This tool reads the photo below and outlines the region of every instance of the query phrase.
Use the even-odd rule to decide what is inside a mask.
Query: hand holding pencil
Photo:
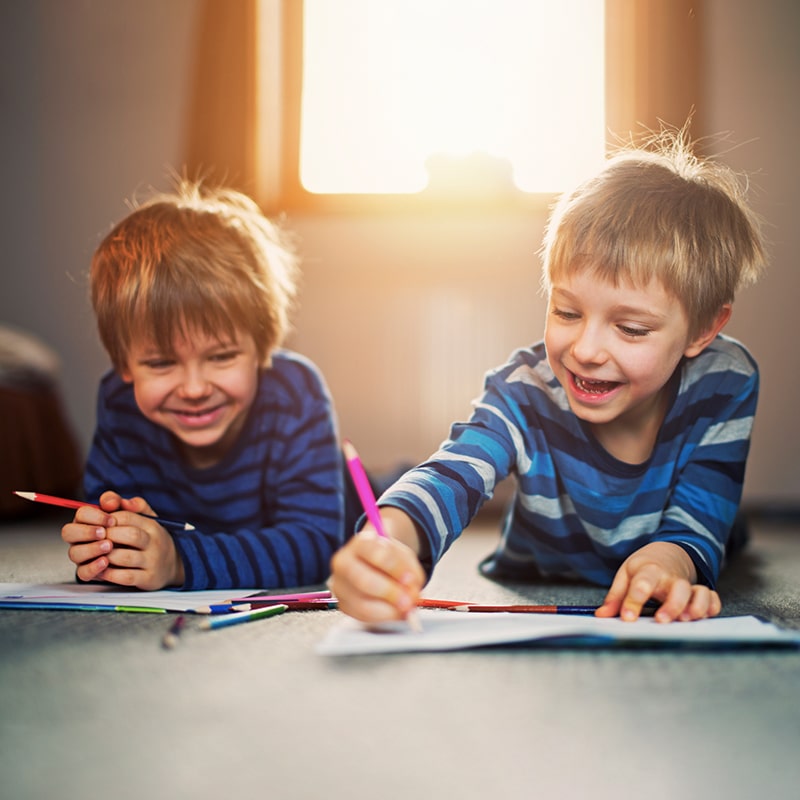
[[[331,563],[332,570],[331,587],[343,612],[364,622],[377,623],[406,618],[412,628],[418,627],[416,604],[425,581],[425,573],[417,557],[418,537],[415,526],[407,515],[395,508],[378,509],[373,495],[357,453],[350,442],[344,441],[343,448],[348,467],[369,521],[362,532],[352,538],[334,556]]]
[[[77,566],[77,577],[83,581],[101,580],[120,585],[151,591],[182,584],[184,580],[183,567],[171,534],[143,498],[123,498],[115,492],[107,491],[100,497],[100,505],[81,504],[75,513],[73,521],[62,527],[62,538],[69,546],[68,556]]]

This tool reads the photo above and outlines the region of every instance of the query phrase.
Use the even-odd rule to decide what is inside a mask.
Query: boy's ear
[[[122,368],[118,369],[118,373],[123,381],[126,383],[132,383],[133,381],[132,373],[130,371],[127,366]]]
[[[690,342],[684,352],[685,356],[690,358],[699,355],[716,337],[726,325],[731,317],[732,313],[732,304],[726,303],[721,308],[711,325],[703,332]]]

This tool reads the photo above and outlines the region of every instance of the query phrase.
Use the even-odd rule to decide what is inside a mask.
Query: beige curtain
[[[253,194],[257,187],[256,165],[257,51],[256,0],[201,0],[198,12],[195,54],[190,91],[186,146],[186,168],[190,177],[204,177]]]
[[[610,145],[615,144],[615,136],[628,140],[632,134],[636,138],[647,130],[658,130],[661,122],[673,127],[681,127],[692,115],[691,134],[694,139],[704,135],[703,118],[701,52],[702,0],[606,0],[607,31],[606,36],[606,94],[607,126],[611,133]]]

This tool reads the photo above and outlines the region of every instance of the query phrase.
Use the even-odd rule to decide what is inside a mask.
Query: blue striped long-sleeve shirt
[[[343,504],[342,465],[331,398],[319,372],[311,362],[287,350],[273,353],[271,366],[261,371],[257,394],[237,443],[221,462],[207,469],[193,469],[180,458],[173,435],[144,417],[138,410],[131,387],[110,371],[100,382],[96,428],[83,479],[87,500],[96,502],[103,491],[111,489],[125,497],[142,496],[160,517],[191,522],[196,530],[171,532],[184,566],[186,590],[243,587],[268,588],[298,586],[320,582],[328,576],[330,557],[343,541]]]
[[[548,365],[543,343],[515,352],[507,364],[489,373],[469,422],[453,424],[449,438],[429,460],[405,475],[381,497],[380,504],[400,507],[417,522],[428,540],[431,569],[504,478],[514,474],[517,485],[498,548],[484,566],[506,576],[560,575],[608,585],[627,556],[651,541],[672,541],[686,550],[696,565],[699,581],[714,587],[723,561],[726,540],[738,509],[758,393],[758,367],[742,345],[722,335],[694,359],[683,359],[672,382],[673,398],[649,460],[635,466],[612,457],[570,409],[564,392]]]

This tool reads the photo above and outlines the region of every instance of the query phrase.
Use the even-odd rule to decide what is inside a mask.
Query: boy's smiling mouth
[[[569,372],[573,385],[578,392],[584,395],[599,397],[607,395],[617,389],[622,383],[613,381],[591,379],[582,377],[572,372]]]
[[[216,420],[224,408],[224,404],[220,404],[215,406],[198,409],[173,409],[169,413],[185,425],[192,427],[202,426],[210,423]]]

